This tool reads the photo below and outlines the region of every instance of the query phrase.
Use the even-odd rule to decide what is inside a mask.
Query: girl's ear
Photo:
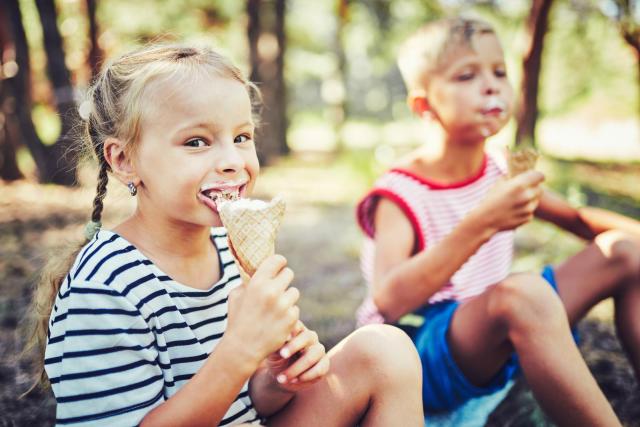
[[[117,138],[110,137],[105,139],[103,148],[104,150],[103,154],[106,162],[109,164],[113,173],[119,181],[126,185],[132,181],[136,186],[139,184],[140,180],[136,172],[131,156],[125,149],[125,144]]]
[[[425,94],[417,93],[410,93],[407,98],[407,102],[409,107],[411,111],[420,117],[422,117],[431,111],[431,107],[427,98]]]

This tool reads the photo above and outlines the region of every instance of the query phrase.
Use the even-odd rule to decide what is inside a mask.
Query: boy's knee
[[[413,343],[403,331],[391,325],[370,325],[358,329],[349,336],[346,345],[354,366],[358,366],[370,372],[385,372],[395,377],[406,375],[420,375],[421,369],[420,359]]]
[[[565,309],[558,295],[548,282],[540,276],[535,274],[518,274],[510,276],[501,282],[495,285],[492,291],[489,308],[491,314],[504,322],[509,329],[534,330],[543,327],[548,327],[556,321],[563,321],[566,317]]]
[[[617,230],[612,230],[601,234],[596,238],[596,242],[612,267],[618,270],[623,278],[636,279],[640,278],[640,239],[636,236],[631,235]]]

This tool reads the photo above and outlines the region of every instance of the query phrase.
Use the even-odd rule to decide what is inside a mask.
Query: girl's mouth
[[[215,186],[204,186],[197,195],[198,199],[211,209],[218,211],[220,204],[229,201],[239,200],[243,195],[246,184],[237,184],[233,185],[225,184],[227,185]]]

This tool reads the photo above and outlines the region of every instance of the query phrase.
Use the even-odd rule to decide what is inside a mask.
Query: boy
[[[541,406],[558,425],[619,425],[619,421],[590,373],[573,340],[570,328],[595,304],[605,298],[614,296],[618,332],[636,373],[640,375],[640,223],[616,214],[591,208],[575,209],[542,188],[543,174],[532,170],[506,180],[503,164],[485,152],[485,139],[499,131],[507,122],[513,105],[513,91],[507,79],[502,49],[493,29],[482,21],[457,18],[435,22],[419,30],[403,46],[398,61],[408,92],[408,103],[413,112],[430,125],[436,136],[378,180],[373,190],[358,204],[358,220],[367,237],[363,251],[363,268],[371,293],[358,312],[359,323],[395,322],[408,313],[419,313],[425,320],[412,336],[423,362],[423,405],[430,411],[454,409],[473,397],[485,395],[502,388],[520,367]],[[513,246],[513,230],[531,220],[534,215],[591,241],[588,247],[556,268],[546,267],[543,274],[510,274]]]

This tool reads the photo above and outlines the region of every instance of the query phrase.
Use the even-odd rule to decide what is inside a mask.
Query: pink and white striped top
[[[374,238],[375,232],[375,211],[379,200],[384,197],[397,204],[412,224],[415,234],[415,253],[429,249],[453,230],[470,211],[479,205],[495,182],[507,173],[505,167],[487,153],[479,172],[470,178],[454,184],[444,185],[433,182],[402,169],[392,169],[377,180],[373,188],[360,202],[357,207],[357,219],[365,235],[361,256],[361,266],[364,278],[371,290],[375,252]],[[448,283],[428,300],[430,304],[448,300],[464,301],[483,292],[490,286],[504,279],[510,272],[513,253],[513,231],[505,231],[496,234],[488,241],[453,275]],[[383,319],[369,294],[358,310],[357,317],[358,325],[373,323],[383,323]]]

